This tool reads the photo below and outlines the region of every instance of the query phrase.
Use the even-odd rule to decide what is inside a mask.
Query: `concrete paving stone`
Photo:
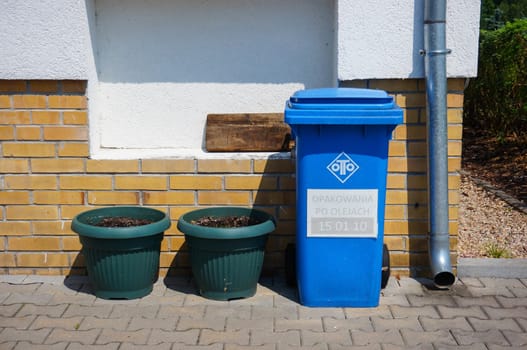
[[[278,350],[327,350],[329,349],[328,344],[321,344],[309,345],[295,346],[283,344],[279,345],[278,346]]]
[[[178,316],[181,317],[185,317],[199,319],[203,319],[205,314],[205,305],[184,306],[168,305],[163,305],[160,309],[158,313],[157,318],[170,318]]]
[[[85,316],[80,323],[78,330],[102,329],[111,329],[123,331],[127,329],[128,325],[130,322],[131,318],[110,319],[97,317],[98,316]]]
[[[502,333],[496,329],[480,332],[469,332],[457,330],[452,330],[451,332],[459,345],[470,345],[478,343],[505,345],[509,344]]]
[[[6,300],[9,297],[10,293],[6,292],[0,292],[0,303],[4,304],[3,303],[5,299]]]
[[[406,296],[407,295],[402,294],[400,295],[381,295],[379,302],[379,306],[391,305],[410,306],[409,302]]]
[[[497,289],[506,287],[513,288],[521,288],[526,286],[520,281],[522,280],[518,279],[508,278],[493,278],[481,277],[480,280],[484,285],[486,288],[490,288]]]
[[[8,305],[0,305],[0,315],[4,317],[11,317],[15,315],[24,305],[22,304],[12,304]]]
[[[196,345],[199,338],[200,330],[196,329],[184,331],[166,331],[158,329],[152,329],[148,340],[148,344],[173,343],[183,343],[187,345]],[[132,343],[139,344],[138,342],[134,342]]]
[[[273,296],[274,302],[274,306],[277,307],[286,307],[295,306],[295,307],[300,304],[299,299],[296,297],[292,297],[280,294],[277,294]]]
[[[66,350],[115,350],[119,349],[120,346],[125,346],[119,343],[115,342],[102,345],[90,345],[72,342],[73,343],[69,343],[68,348],[67,346]]]
[[[16,293],[31,294],[38,289],[41,285],[41,283],[37,283],[25,284],[13,282],[3,282],[1,283],[0,284],[0,293]]]
[[[505,307],[508,308],[516,307],[527,306],[527,297],[516,297],[516,298],[497,296],[497,299],[500,304]]]
[[[468,286],[467,289],[471,296],[476,297],[493,296],[497,296],[514,297],[513,293],[511,292],[509,288],[506,287],[492,288],[483,287],[483,288]]]
[[[52,344],[60,342],[78,342],[82,344],[95,344],[95,341],[101,332],[101,329],[85,330],[87,331],[79,330],[67,330],[59,328],[54,328],[45,340],[45,344]]]
[[[74,295],[78,294],[78,291],[70,288],[62,283],[58,284],[43,283],[40,286],[35,292],[37,294],[53,294],[70,295]]]
[[[423,329],[419,320],[419,316],[412,316],[405,318],[387,319],[375,317],[372,317],[371,320],[375,331],[378,332],[384,331],[392,329],[408,329],[418,331],[422,331]]]
[[[524,331],[527,332],[527,318],[519,318],[515,318],[516,322],[518,322]],[[527,317],[527,315],[525,316],[526,317]]]
[[[142,345],[137,345],[129,343],[123,343],[119,348],[119,350],[124,350],[122,349],[129,350],[171,350],[173,345],[173,344],[169,343],[165,343],[153,345],[152,344]]]
[[[114,342],[130,343],[137,344],[146,344],[149,336],[152,330],[146,329],[135,331],[125,331],[110,329],[102,329],[102,330],[96,340],[95,344],[106,344]]]
[[[203,329],[200,334],[198,345],[210,345],[214,343],[227,343],[243,345],[250,345],[250,333],[248,329],[240,330],[216,331],[208,329]]]
[[[8,305],[11,304],[25,304],[44,305],[48,305],[50,300],[53,298],[53,294],[38,294],[30,293],[32,294],[20,293],[12,293],[4,300],[4,304]]]
[[[29,349],[34,350],[63,350],[67,349],[68,343],[66,342],[57,343],[53,344],[33,344],[29,342],[23,341],[24,342],[20,342],[12,349],[15,350],[25,350]],[[0,346],[0,350],[4,348]]]
[[[521,346],[503,346],[499,345],[487,344],[487,349],[490,350],[525,350],[525,347]]]
[[[270,318],[260,319],[250,319],[250,320],[234,318],[231,317],[226,319],[226,325],[225,330],[229,331],[233,331],[246,329],[251,330],[264,330],[273,331],[274,319]],[[220,329],[214,329],[218,331],[222,329]]]
[[[490,319],[497,320],[507,318],[527,318],[527,307],[523,306],[519,306],[521,307],[505,308],[483,307],[483,309],[489,317]]]
[[[452,296],[456,295],[459,296],[468,297],[472,296],[469,290],[469,287],[461,283],[456,283],[448,289],[440,289],[436,287],[435,286],[435,285],[430,286],[430,289],[427,289],[425,295],[431,296],[434,295],[443,296],[447,295]]]
[[[523,332],[523,333],[506,330],[501,331],[511,345],[516,346],[527,346],[527,333]],[[1,332],[0,335],[1,337]]]
[[[163,319],[156,319],[140,317],[132,317],[132,318],[127,328],[130,331],[134,331],[142,329],[160,329],[168,331],[172,331],[176,330],[176,325],[179,319],[178,317],[174,317],[170,319],[169,318]]]
[[[38,283],[52,285],[63,285],[64,283],[65,277],[63,276],[45,275],[26,275],[23,281],[23,284]]]
[[[300,320],[280,319],[274,319],[274,330],[277,332],[283,332],[291,330],[308,330],[322,332],[324,331],[323,320],[321,319],[304,319]],[[335,331],[338,329],[331,328],[330,331]],[[328,319],[336,320],[332,318]]]
[[[36,317],[32,315],[27,317],[31,317],[35,320],[33,321],[28,329],[56,328],[61,328],[67,330],[71,330],[78,329],[80,324],[83,319],[83,317],[59,318],[42,315]]]
[[[0,283],[7,283],[18,284],[22,284],[27,275],[1,275],[0,278]]]
[[[195,288],[193,287],[180,287],[177,285],[166,285],[163,296],[168,297],[183,297],[183,298],[190,293],[195,293]]]
[[[432,318],[440,318],[438,311],[435,307],[430,305],[426,306],[416,307],[403,307],[398,305],[394,305],[390,307],[393,318],[401,318],[417,316],[426,316]]]
[[[86,284],[80,284],[82,285],[78,286],[78,292],[81,293],[95,295],[95,293],[94,289],[92,285],[88,283],[84,283]],[[74,287],[77,288],[77,286]]]
[[[478,287],[485,287],[485,286],[479,278],[471,277],[461,277],[463,278],[458,278],[458,282],[459,282],[467,286]]]
[[[473,330],[466,318],[460,317],[449,319],[434,319],[426,317],[420,317],[419,319],[422,326],[425,331],[449,330],[456,329],[468,331],[472,331]]]
[[[299,319],[318,319],[324,317],[329,317],[337,319],[345,319],[346,315],[343,308],[316,307],[312,307],[298,306]]]
[[[84,284],[89,283],[89,277],[86,275],[70,275],[65,277],[63,282],[68,285],[73,284]]]
[[[494,329],[503,330],[508,330],[517,332],[521,332],[522,330],[518,324],[513,319],[487,320],[483,320],[470,317],[467,319],[476,331],[489,331]]]
[[[0,349],[5,350],[10,350],[15,349],[13,348],[17,345],[17,341],[3,342],[3,340],[0,340]],[[26,349],[28,348],[26,345]],[[29,342],[28,344],[30,344]]]
[[[401,333],[406,345],[409,346],[416,346],[418,345],[436,343],[436,344],[457,345],[456,341],[453,337],[448,330],[441,330],[429,332],[422,331],[418,331],[406,329],[401,329]]]
[[[96,306],[102,306],[109,307],[119,305],[125,306],[132,307],[138,306],[141,299],[107,299],[97,298],[94,302],[95,307]]]
[[[283,292],[293,288],[288,287],[283,278],[279,281],[273,277],[267,276],[262,276],[258,282],[257,286],[257,290],[256,295],[273,295],[277,293],[277,291]]]
[[[188,317],[180,317],[177,323],[176,328],[177,331],[183,331],[193,329],[210,329],[214,330],[221,331],[225,329],[226,321],[226,317],[211,317],[207,318],[199,319]]]
[[[350,319],[360,317],[371,317],[375,316],[385,318],[393,318],[393,315],[391,311],[392,306],[388,305],[382,305],[382,304],[374,308],[344,308],[345,316]],[[396,306],[401,306],[399,305],[393,305]],[[408,302],[405,303],[408,304]]]
[[[80,293],[71,295],[67,294],[56,293],[52,295],[54,296],[49,300],[48,305],[74,304],[80,305],[89,306],[93,305],[96,299],[95,295]]]
[[[94,306],[96,305],[89,306],[70,304],[72,305],[63,305],[68,307],[67,308],[62,316],[66,318],[77,316],[92,316],[102,318],[107,318],[112,311],[112,307],[102,305]]]
[[[223,349],[221,346],[219,350],[268,350],[276,350],[277,346],[274,344],[267,344],[256,346],[251,345],[247,346],[246,345],[228,344],[224,344],[224,345]],[[219,344],[219,345],[223,346],[223,344]],[[194,346],[192,349],[194,350]]]
[[[527,297],[527,287],[522,287],[524,288],[509,288],[509,289],[514,296],[517,297],[523,298]]]
[[[454,345],[449,345],[439,344],[435,346],[435,350],[488,350],[485,344],[481,343],[478,343],[466,346]]]
[[[167,291],[167,286],[161,281],[159,280],[153,284],[153,289],[150,294],[142,298],[153,297],[161,296],[165,295],[166,289]]]
[[[300,337],[300,330],[292,330],[284,332],[272,332],[265,330],[256,330],[251,332],[251,340],[250,344],[260,346],[258,345],[270,344],[285,345],[289,345],[300,346],[301,342]]]
[[[452,296],[448,295],[425,295],[427,296],[421,295],[407,295],[407,297],[411,306],[418,307],[430,305],[431,306],[439,305],[450,306],[456,306],[455,300]]]
[[[311,346],[318,344],[328,344],[330,343],[342,345],[352,345],[351,336],[349,330],[341,330],[333,332],[316,332],[308,330],[301,330],[301,344]]]
[[[274,306],[274,295],[256,295],[254,296],[249,298],[245,298],[229,301],[229,305],[230,304],[235,307],[238,306],[244,306],[249,305],[253,306],[272,307]]]
[[[160,305],[155,305],[139,306],[139,305],[131,307],[127,305],[116,305],[112,307],[112,311],[108,317],[109,318],[134,317],[140,317],[152,319],[155,318],[160,308]]]
[[[0,338],[3,342],[18,341],[27,341],[33,344],[43,344],[45,339],[53,329],[49,328],[36,330],[19,330],[12,328],[4,328],[0,333]]]
[[[442,318],[468,317],[473,317],[483,319],[488,319],[488,317],[480,306],[458,307],[459,306],[453,307],[438,305],[437,308]]]
[[[299,318],[298,305],[285,305],[283,306],[277,306],[270,308],[269,307],[255,306],[252,309],[251,319],[266,319],[270,318],[283,319],[291,319],[296,320]]]
[[[198,345],[188,345],[180,343],[173,343],[172,346],[171,350],[222,350],[228,345],[233,345],[231,344],[218,344],[220,343],[202,346]],[[146,349],[144,350],[148,350],[150,349]]]
[[[380,344],[372,344],[360,346],[356,346],[354,345],[350,346],[346,345],[347,346],[343,346],[336,344],[328,344],[329,350],[382,350],[383,346]],[[391,345],[385,344],[384,347],[387,347]],[[399,348],[397,349],[401,349],[403,348]]]
[[[500,307],[500,306],[495,296],[491,295],[492,296],[471,297],[467,297],[453,296],[454,299],[456,303],[459,307],[480,306],[482,306]]]
[[[190,293],[185,296],[184,306],[205,305],[205,306],[212,305],[223,305],[227,304],[228,306],[228,301],[221,301],[209,299],[197,294]]]
[[[421,344],[417,346],[410,346],[404,345],[406,346],[401,346],[389,344],[383,344],[382,349],[385,350],[434,350],[436,349],[433,344],[429,343],[430,344]]]
[[[68,305],[61,305],[51,306],[43,305],[25,304],[19,311],[16,316],[21,317],[29,315],[43,315],[51,317],[60,317],[64,315],[65,311],[68,307]]]
[[[208,305],[206,306],[204,318],[214,317],[215,318],[222,318],[233,317],[241,319],[251,319],[251,305],[232,305],[227,304],[217,305]]]
[[[423,281],[418,279],[410,278],[402,278],[398,280],[396,278],[396,282],[399,286],[398,291],[399,294],[403,293],[404,294],[414,294],[419,295],[424,294],[425,290],[423,285]]]
[[[350,319],[343,319],[345,320],[330,318],[323,318],[324,331],[328,332],[332,332],[340,330],[353,330],[370,331],[374,331],[373,325],[370,317],[358,317]],[[320,331],[317,329],[311,329],[315,331]],[[317,321],[316,319],[311,321]]]
[[[30,324],[33,322],[36,317],[37,316],[31,315],[26,315],[28,316],[14,317],[8,317],[0,316],[0,328],[5,328],[10,327],[8,328],[23,329],[28,329]]]
[[[157,305],[163,307],[167,305],[183,306],[185,298],[185,295],[178,295],[176,296],[149,296],[139,299],[138,305],[139,307]]]
[[[396,329],[391,329],[391,330],[375,332],[351,331],[352,341],[353,345],[357,345],[361,346],[373,344],[388,344],[404,346],[404,342],[400,332]]]

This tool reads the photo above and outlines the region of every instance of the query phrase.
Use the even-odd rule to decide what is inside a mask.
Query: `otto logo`
[[[341,183],[345,183],[359,168],[359,167],[346,153],[342,152],[326,167]]]

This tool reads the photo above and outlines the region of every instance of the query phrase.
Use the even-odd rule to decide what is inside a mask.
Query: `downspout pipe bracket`
[[[452,53],[452,51],[451,49],[439,50],[430,50],[428,51],[424,49],[419,50],[419,52],[420,56],[431,55],[447,55]]]

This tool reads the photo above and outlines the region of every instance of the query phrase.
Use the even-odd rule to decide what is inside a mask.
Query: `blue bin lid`
[[[297,91],[287,102],[285,112],[285,121],[290,124],[363,125],[393,125],[403,123],[403,112],[395,103],[393,97],[381,90],[350,88],[323,88]]]

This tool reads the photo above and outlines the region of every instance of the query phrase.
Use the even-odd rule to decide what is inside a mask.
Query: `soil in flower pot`
[[[220,217],[206,216],[193,221],[192,219],[191,223],[196,225],[209,227],[224,228],[230,228],[243,227],[255,225],[262,223],[263,221],[253,217],[245,216],[226,216]]]
[[[94,226],[103,227],[128,227],[148,225],[154,221],[146,219],[141,219],[129,217],[105,217],[99,222]]]

